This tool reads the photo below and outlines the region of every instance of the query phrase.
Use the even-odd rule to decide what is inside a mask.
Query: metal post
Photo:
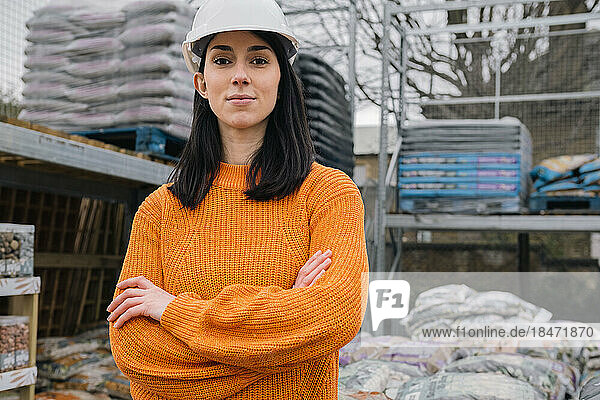
[[[531,272],[530,261],[530,249],[529,232],[523,232],[518,234],[518,272]]]
[[[500,117],[500,101],[501,79],[501,62],[498,60],[496,60],[495,83],[495,98],[496,96],[495,105],[495,119],[499,119]]]
[[[351,124],[354,128],[355,110],[356,107],[355,102],[356,73],[356,37],[357,17],[357,13],[355,1],[352,1],[349,7],[350,11],[349,38],[349,46],[348,53],[349,61],[348,82],[351,106]]]
[[[385,232],[386,194],[385,175],[387,168],[387,142],[388,86],[389,82],[388,57],[389,39],[389,29],[391,17],[389,10],[390,4],[387,0],[384,5],[383,39],[382,46],[382,67],[381,90],[381,108],[380,129],[378,165],[377,199],[375,208],[376,220],[376,227],[375,231],[377,255],[375,272],[384,272],[385,266],[386,241]]]
[[[599,104],[598,105],[598,118],[597,137],[597,153],[599,157],[600,155],[600,97],[598,97]]]
[[[402,144],[403,132],[407,118],[408,104],[405,100],[405,90],[407,86],[408,56],[408,45],[409,47],[408,37],[403,27],[401,30],[401,50],[402,74],[400,88],[400,94],[399,98],[401,103],[400,110],[401,108],[401,115],[399,129],[400,138],[396,139],[400,141],[400,147]],[[403,249],[403,228],[398,228],[398,244],[399,270],[402,270],[401,258]],[[396,195],[399,200],[399,191],[397,186],[396,188]],[[396,169],[400,169],[398,165]],[[398,206],[397,210],[399,210]]]

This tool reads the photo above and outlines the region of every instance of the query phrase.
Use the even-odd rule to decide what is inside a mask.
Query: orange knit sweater
[[[248,165],[221,164],[220,171],[206,197],[195,211],[180,209],[181,205],[166,187],[173,183],[163,184],[145,199],[135,214],[130,238],[119,281],[141,274],[176,297],[167,307],[160,322],[147,317],[134,317],[116,330],[110,322],[110,339],[113,356],[118,367],[130,379],[132,399],[337,399],[339,350],[358,333],[366,310],[368,279],[368,263],[364,231],[364,207],[361,195],[355,183],[344,172],[314,162],[310,173],[299,190],[284,199],[261,202],[247,199],[243,193]],[[292,288],[301,267],[319,249],[332,249],[331,263],[325,273],[310,287]],[[116,288],[115,297],[124,291]]]

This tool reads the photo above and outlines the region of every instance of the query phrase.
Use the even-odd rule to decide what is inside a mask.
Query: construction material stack
[[[531,137],[526,127],[515,118],[507,117],[498,120],[433,120],[409,122],[403,130],[402,140],[398,163],[399,209],[404,212],[417,213],[443,212],[448,213],[487,214],[519,213],[524,211],[529,184],[529,171],[531,167]]]
[[[355,162],[353,150],[353,128],[351,107],[345,81],[342,76],[320,58],[313,55],[300,52],[294,63],[294,67],[300,78],[305,90],[307,115],[312,138],[317,152],[317,161],[325,165],[340,169],[352,177]]]
[[[195,10],[183,1],[165,0],[155,1],[134,1],[121,8],[127,17],[123,32],[118,36],[124,47],[120,72],[123,81],[120,90],[119,102],[102,110],[119,112],[115,126],[122,127],[137,125],[148,125],[160,128],[172,135],[185,139],[189,138],[194,91],[190,75],[186,68],[181,55],[181,45],[193,20]]]
[[[22,78],[25,82],[23,104],[24,108],[18,118],[55,129],[67,131],[113,126],[116,122],[116,113],[102,112],[98,108],[118,101],[120,85],[120,52],[125,48],[118,38],[125,22],[125,14],[120,10],[109,5],[99,6],[84,3],[68,2],[54,2],[37,10],[27,24],[29,31],[25,65],[27,69]]]
[[[600,158],[595,154],[582,154],[578,155],[565,155],[546,159],[534,167],[530,173],[533,183],[533,192],[529,200],[530,211],[534,212],[565,211],[587,213],[598,213],[600,209]]]
[[[181,56],[181,43],[193,20],[194,9],[182,0],[151,0],[147,1],[115,2],[70,1],[54,2],[37,10],[27,24],[29,29],[26,66],[23,110],[18,118],[55,129],[72,132],[121,127],[148,126],[159,128],[171,135],[184,139],[189,136],[194,89]]]

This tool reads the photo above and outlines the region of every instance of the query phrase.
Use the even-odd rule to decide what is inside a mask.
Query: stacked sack
[[[531,197],[544,196],[596,196],[600,191],[600,161],[595,154],[583,154],[570,156],[566,155],[543,160],[540,164],[533,168],[530,173],[533,183],[534,192]]]
[[[434,328],[453,329],[471,324],[483,324],[525,322],[545,323],[551,320],[552,314],[546,310],[523,300],[512,293],[499,291],[492,291],[478,292],[464,284],[462,285],[446,285],[431,289],[420,294],[417,298],[413,307],[407,317],[402,320],[402,325],[408,336],[415,340],[424,339],[424,330]]]
[[[580,360],[582,367],[582,371],[577,398],[581,400],[587,400],[600,399],[600,346],[596,343],[589,343],[581,350]]]
[[[29,44],[25,50],[26,57],[25,66],[28,70],[22,78],[25,83],[23,109],[18,118],[62,130],[90,129],[111,126],[115,123],[114,113],[97,112],[97,107],[115,102],[118,98],[119,85],[120,53],[125,47],[117,37],[125,22],[125,14],[112,4],[107,2],[102,6],[92,6],[91,2],[63,2],[52,3],[35,11],[33,17],[25,23],[29,30],[27,37]]]
[[[298,75],[305,90],[307,116],[312,139],[317,153],[317,161],[325,165],[340,169],[352,178],[355,162],[353,148],[353,124],[351,116],[351,105],[348,99],[346,84],[342,76],[320,58],[310,54],[300,52],[294,63],[294,68]]]
[[[192,22],[195,12],[193,8],[181,0],[145,0],[131,2],[122,8],[127,20],[123,31],[118,37],[125,47],[122,53],[122,60],[119,73],[122,77],[118,103],[102,108],[101,112],[118,112],[115,126],[122,127],[137,125],[150,125],[158,127],[175,136],[185,139],[189,138],[194,90],[191,79],[181,55],[181,45]]]
[[[22,76],[25,83],[23,109],[18,118],[65,131],[84,131],[97,129],[146,125],[158,127],[175,136],[185,139],[189,136],[194,89],[181,55],[181,43],[193,21],[194,9],[182,0],[159,0],[110,2],[100,3],[89,0],[82,2],[69,1],[55,2],[37,10],[27,24],[29,31],[25,67],[29,70]]]
[[[340,399],[452,400],[467,399],[492,400],[527,400],[599,399],[598,386],[600,376],[597,371],[600,358],[597,344],[584,347],[571,341],[557,340],[543,346],[533,347],[518,342],[480,345],[476,343],[425,340],[420,333],[421,328],[449,328],[472,323],[535,322],[550,322],[551,313],[510,293],[497,291],[479,292],[465,285],[445,285],[420,293],[415,300],[415,306],[404,320],[405,336],[373,336],[365,331],[340,350],[340,366],[338,391]]]
[[[37,343],[37,359],[38,377],[35,388],[44,392],[35,395],[41,398],[62,398],[69,399],[114,398],[131,400],[129,379],[120,372],[115,363],[110,348],[108,322],[102,322],[97,327],[73,337],[49,337],[39,339]]]
[[[505,117],[499,120],[437,120],[409,121],[402,130],[402,139],[398,164],[398,185],[401,211],[415,213],[429,213],[434,212],[475,214],[518,213],[525,208],[525,201],[528,194],[532,152],[531,137],[526,127],[517,118]]]

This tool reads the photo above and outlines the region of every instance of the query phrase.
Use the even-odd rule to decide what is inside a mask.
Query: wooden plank
[[[93,240],[93,236],[96,224],[98,217],[98,213],[99,207],[102,202],[97,199],[92,199],[92,209],[90,213],[86,234],[85,253],[90,254],[94,253],[92,245]]]
[[[24,386],[34,384],[37,377],[37,367],[31,367],[0,373],[0,391],[10,390]]]
[[[123,148],[97,140],[88,138],[84,136],[68,133],[51,129],[47,127],[29,122],[11,118],[7,118],[4,116],[0,116],[0,121],[25,128],[71,140],[114,151],[162,163],[171,165],[161,159],[156,157],[152,157],[142,153]]]
[[[100,311],[102,303],[103,285],[104,282],[105,270],[103,269],[100,270],[100,274],[99,281],[97,287],[96,305],[95,316],[95,320],[99,320],[100,318]]]
[[[97,208],[94,217],[94,221],[92,230],[91,234],[90,247],[86,253],[97,254],[99,237],[100,237],[100,231],[102,223],[104,212],[105,202],[100,200],[96,200]]]
[[[46,247],[48,251],[52,251],[52,245],[53,241],[54,233],[56,229],[56,216],[58,209],[58,194],[54,194],[53,196],[54,198],[53,205],[51,213],[50,223],[48,227],[48,238],[47,245]]]
[[[44,299],[45,301],[45,288],[47,280],[47,270],[42,270],[37,273],[41,273],[40,292],[40,299],[39,297],[40,304],[45,304]],[[34,272],[35,270],[35,257],[34,259]]]
[[[35,400],[35,384],[31,384],[23,387],[19,389],[20,395],[20,400]]]
[[[107,209],[107,211],[105,219],[105,228],[104,232],[103,243],[102,254],[107,254],[108,250],[108,240],[109,234],[111,230],[111,213],[113,209],[114,205],[113,203],[109,203]]]
[[[0,296],[13,296],[26,295],[37,294],[40,292],[40,288],[41,282],[40,277],[34,276],[32,277],[2,278],[0,278]]]
[[[56,273],[54,277],[53,276],[54,282],[53,289],[48,314],[48,322],[46,328],[46,336],[51,336],[51,332],[53,321],[54,312],[56,303],[56,298],[58,294],[58,287],[60,280],[61,269],[59,269]]]
[[[62,308],[61,322],[60,323],[58,335],[63,336],[65,331],[65,327],[67,312],[67,307],[69,303],[70,297],[68,293],[65,293]],[[74,269],[68,269],[68,275],[66,287],[69,288],[71,287],[73,281]]]
[[[88,219],[86,224],[83,238],[83,242],[81,252],[84,253],[94,253],[90,251],[90,245],[92,233],[94,222],[96,218],[98,205],[99,201],[95,199],[91,199],[91,209],[88,210]]]
[[[88,213],[90,199],[85,197],[81,199],[78,216],[78,223],[74,245],[73,253],[82,253],[82,241],[84,232],[86,228],[86,220]]]
[[[71,213],[70,214],[71,197],[67,195],[67,198],[64,210],[64,219],[63,219],[61,235],[59,248],[59,252],[61,252],[61,253],[65,251],[65,241],[67,230],[68,220]]]
[[[75,331],[79,333],[79,328],[81,324],[82,319],[85,306],[85,300],[86,300],[90,282],[91,278],[92,271],[91,269],[87,271],[85,282],[83,288],[83,292],[81,298],[82,299],[80,305],[79,311],[77,319],[75,326]]]
[[[125,204],[119,202],[115,219],[115,225],[114,246],[114,250],[113,254],[120,254],[120,248],[123,225],[124,225],[123,217],[124,217]]]
[[[100,268],[107,269],[120,269],[123,261],[123,256],[105,255],[81,254],[59,253],[40,252],[35,254],[34,263],[34,269],[42,268],[42,273],[47,269],[69,269],[67,268],[81,269]]]
[[[9,311],[11,315],[28,315],[30,320],[29,325],[29,367],[35,367],[37,342],[38,318],[39,294],[35,292],[35,294],[21,295],[11,297],[10,302]]]

